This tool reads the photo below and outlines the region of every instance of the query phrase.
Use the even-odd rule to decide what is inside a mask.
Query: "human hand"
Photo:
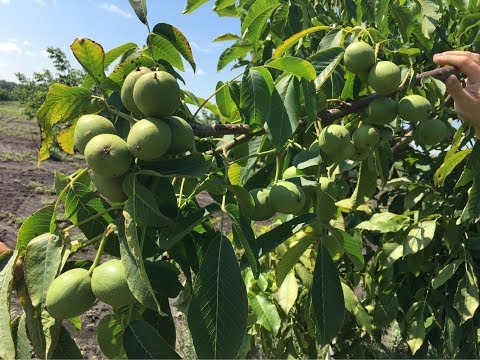
[[[433,60],[436,64],[451,65],[457,68],[467,76],[465,89],[456,76],[452,75],[447,79],[445,83],[448,92],[454,100],[454,107],[461,119],[467,121],[475,130],[477,138],[480,138],[480,55],[478,54],[466,51],[449,51],[433,55]]]

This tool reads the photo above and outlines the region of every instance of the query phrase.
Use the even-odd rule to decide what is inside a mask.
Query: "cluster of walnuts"
[[[93,173],[92,179],[98,191],[112,202],[120,202],[126,200],[126,195],[122,189],[123,180],[132,167],[133,158],[143,161],[155,161],[167,154],[174,155],[182,154],[192,149],[194,145],[194,133],[189,124],[183,119],[177,116],[173,116],[181,104],[181,91],[175,78],[170,74],[164,71],[152,71],[145,67],[139,67],[126,76],[121,92],[121,99],[126,109],[130,111],[135,118],[141,118],[130,129],[126,140],[117,135],[116,129],[112,122],[103,116],[93,114],[85,115],[79,118],[75,127],[74,138],[75,146],[80,153],[84,154],[86,162]]]

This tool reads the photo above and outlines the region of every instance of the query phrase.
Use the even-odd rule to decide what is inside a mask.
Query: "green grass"
[[[34,155],[33,155],[28,151],[6,151],[0,153],[0,161],[5,162],[9,161],[16,162],[20,162],[31,161],[36,159]]]
[[[0,119],[6,117],[25,118],[27,121],[26,116],[22,114],[21,110],[21,106],[19,102],[17,101],[0,101]]]
[[[31,131],[35,129],[31,126],[35,124],[35,119],[29,120],[22,112],[20,103],[15,101],[0,101],[0,133],[6,136],[18,138],[31,139],[38,136]]]

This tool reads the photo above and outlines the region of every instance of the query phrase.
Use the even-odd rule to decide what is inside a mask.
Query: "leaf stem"
[[[100,212],[81,221],[75,224],[73,224],[67,227],[62,231],[66,233],[74,228],[78,227],[98,218],[112,211],[119,210],[123,209],[123,207],[117,206],[115,207],[111,207]]]
[[[179,191],[178,203],[178,207],[180,208],[182,200],[183,193],[185,181],[187,179],[183,178],[182,178]]]
[[[107,237],[113,232],[113,227],[109,225],[105,230],[102,235],[102,236],[99,247],[97,251],[97,253],[93,263],[88,272],[89,275],[91,276],[94,270],[99,263],[101,259],[106,242]]]
[[[89,240],[84,243],[83,243],[75,249],[76,250],[71,253],[74,254],[84,248],[92,245],[99,241],[103,237],[103,233],[102,233],[93,238]]]

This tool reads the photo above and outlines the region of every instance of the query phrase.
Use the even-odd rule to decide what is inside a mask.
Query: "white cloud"
[[[41,51],[41,54],[43,57],[48,59],[49,58],[49,54],[46,49],[45,49]]]
[[[202,76],[206,74],[206,72],[201,68],[199,68],[196,73],[200,76]]]
[[[36,0],[34,1],[42,6],[55,6],[56,4],[56,0]]]
[[[4,42],[0,42],[0,54],[20,54],[22,53],[22,49],[14,42],[8,41]]]
[[[132,16],[130,13],[121,9],[117,6],[115,4],[107,3],[102,3],[100,6],[100,8],[106,11],[120,16],[126,18],[131,18]]]
[[[26,52],[25,50],[25,55],[27,56],[34,57],[35,55],[35,53],[29,50],[27,50]]]
[[[0,5],[8,5],[10,4],[10,0],[0,0]]]
[[[193,41],[190,41],[191,46],[196,50],[202,53],[210,53],[211,51],[210,49],[203,47],[200,46],[200,45]]]
[[[26,40],[25,39],[22,43],[23,46],[26,47],[32,47],[32,43],[30,41]]]

